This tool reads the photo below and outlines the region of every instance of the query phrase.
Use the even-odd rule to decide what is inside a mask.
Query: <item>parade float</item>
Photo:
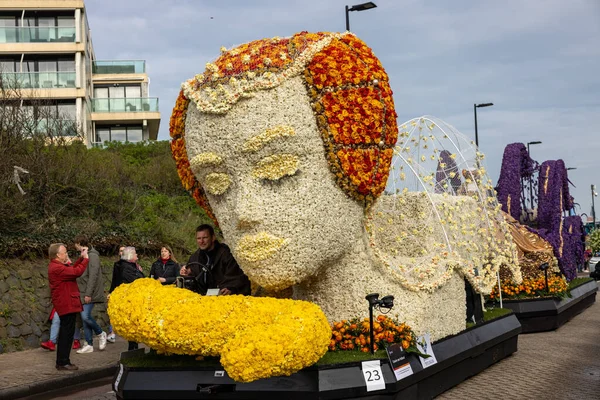
[[[517,253],[485,169],[482,155],[458,130],[432,117],[421,117],[398,125],[388,76],[370,48],[351,33],[300,33],[288,38],[261,39],[226,50],[200,74],[184,83],[171,117],[172,150],[183,185],[218,226],[238,262],[257,290],[272,293],[291,291],[292,299],[232,296],[202,297],[189,291],[142,280],[113,291],[108,310],[116,333],[130,340],[142,342],[164,357],[160,366],[133,365],[126,360],[145,350],[124,354],[113,386],[119,398],[166,398],[202,396],[220,398],[366,398],[376,394],[385,397],[431,398],[516,351],[519,323],[513,314],[466,329],[465,282],[479,293],[488,295],[498,283],[501,264],[508,267],[515,284],[520,282]],[[326,352],[368,350],[365,344],[394,347],[397,357],[385,356],[363,362],[315,364]],[[221,357],[176,368],[168,361],[174,355]],[[363,319],[376,310],[392,313],[392,320],[381,314],[374,324]]]
[[[523,143],[511,143],[505,148],[500,176],[496,189],[519,253],[519,263],[523,279],[522,283],[516,284],[512,281],[511,272],[501,267],[501,294],[504,298],[503,307],[513,310],[521,323],[524,333],[554,330],[591,305],[596,299],[597,285],[593,280],[577,278],[577,264],[583,264],[585,235],[581,218],[575,215],[563,216],[573,208],[573,199],[570,194],[567,170],[562,160],[548,160],[540,165],[531,159]],[[496,287],[488,297],[494,302],[500,297]]]

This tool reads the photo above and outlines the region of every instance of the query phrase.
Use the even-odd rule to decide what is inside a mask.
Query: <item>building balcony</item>
[[[0,27],[0,44],[15,43],[39,43],[62,42],[75,43],[75,27]]]
[[[5,72],[0,74],[4,87],[7,87],[17,89],[42,89],[65,88],[76,88],[76,72],[17,72],[13,73],[9,72]]]
[[[145,98],[96,98],[92,99],[92,113],[125,113],[148,112],[157,113],[159,112],[158,101],[158,97],[149,97]]]
[[[140,124],[148,129],[148,139],[152,140],[156,140],[158,133],[160,122],[160,115],[157,97],[148,97],[146,98],[97,98],[91,99],[91,118],[93,122],[101,125],[134,124]]]
[[[112,61],[94,61],[92,66],[92,70],[93,74],[145,74],[145,60],[114,60]]]
[[[73,137],[78,136],[78,128],[75,120],[60,118],[41,118],[41,119],[29,121],[25,128],[36,134],[42,134],[48,137]]]

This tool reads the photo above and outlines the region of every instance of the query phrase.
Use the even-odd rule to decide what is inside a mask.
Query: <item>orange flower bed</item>
[[[354,350],[365,352],[370,352],[370,347],[369,318],[362,319],[357,318],[350,320],[345,320],[332,324],[332,336],[329,347],[329,351]],[[384,315],[379,315],[374,322],[374,350],[383,349],[386,344],[400,343],[405,350],[410,351],[417,351],[416,344],[416,336],[409,326],[403,323],[400,323]]]
[[[532,279],[523,279],[522,284],[514,284],[508,280],[502,280],[501,283],[502,293],[503,299],[538,297],[563,297],[567,294],[568,284],[566,280],[563,276],[552,276],[548,278],[548,291],[546,291],[546,286],[545,279],[543,276]],[[495,300],[499,299],[497,286],[495,286],[489,296],[490,300]]]

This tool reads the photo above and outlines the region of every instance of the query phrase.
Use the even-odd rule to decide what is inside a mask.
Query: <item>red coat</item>
[[[48,267],[48,277],[50,286],[52,302],[59,316],[83,311],[82,304],[80,298],[80,294],[76,279],[84,273],[88,263],[88,259],[80,258],[72,265],[64,264],[55,259],[51,260]]]

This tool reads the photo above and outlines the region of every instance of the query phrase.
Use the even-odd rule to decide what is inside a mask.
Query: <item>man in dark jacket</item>
[[[60,317],[60,328],[58,337],[56,367],[59,370],[77,370],[78,367],[70,363],[70,352],[74,337],[76,316],[79,313],[83,310],[78,287],[76,279],[84,273],[88,264],[88,249],[85,247],[81,249],[81,257],[71,266],[65,244],[60,243],[50,244],[48,252],[50,260],[48,268],[48,276],[52,302],[57,313]]]
[[[218,289],[218,294],[223,295],[236,294],[249,295],[251,291],[251,287],[249,279],[240,268],[227,245],[219,242],[215,238],[213,227],[207,224],[202,224],[196,230],[196,240],[199,248],[190,258],[187,265],[183,266],[180,271],[181,276],[195,276],[199,293],[206,295],[209,289]]]
[[[89,260],[87,269],[77,280],[83,305],[83,309],[81,316],[83,322],[86,345],[77,351],[78,354],[93,353],[93,333],[97,335],[99,343],[99,350],[104,350],[107,343],[107,334],[100,327],[93,317],[92,312],[95,303],[103,303],[105,298],[104,293],[104,283],[98,251],[91,247],[87,237],[80,235],[74,239],[75,247],[79,252],[84,247],[89,249],[88,252]]]

